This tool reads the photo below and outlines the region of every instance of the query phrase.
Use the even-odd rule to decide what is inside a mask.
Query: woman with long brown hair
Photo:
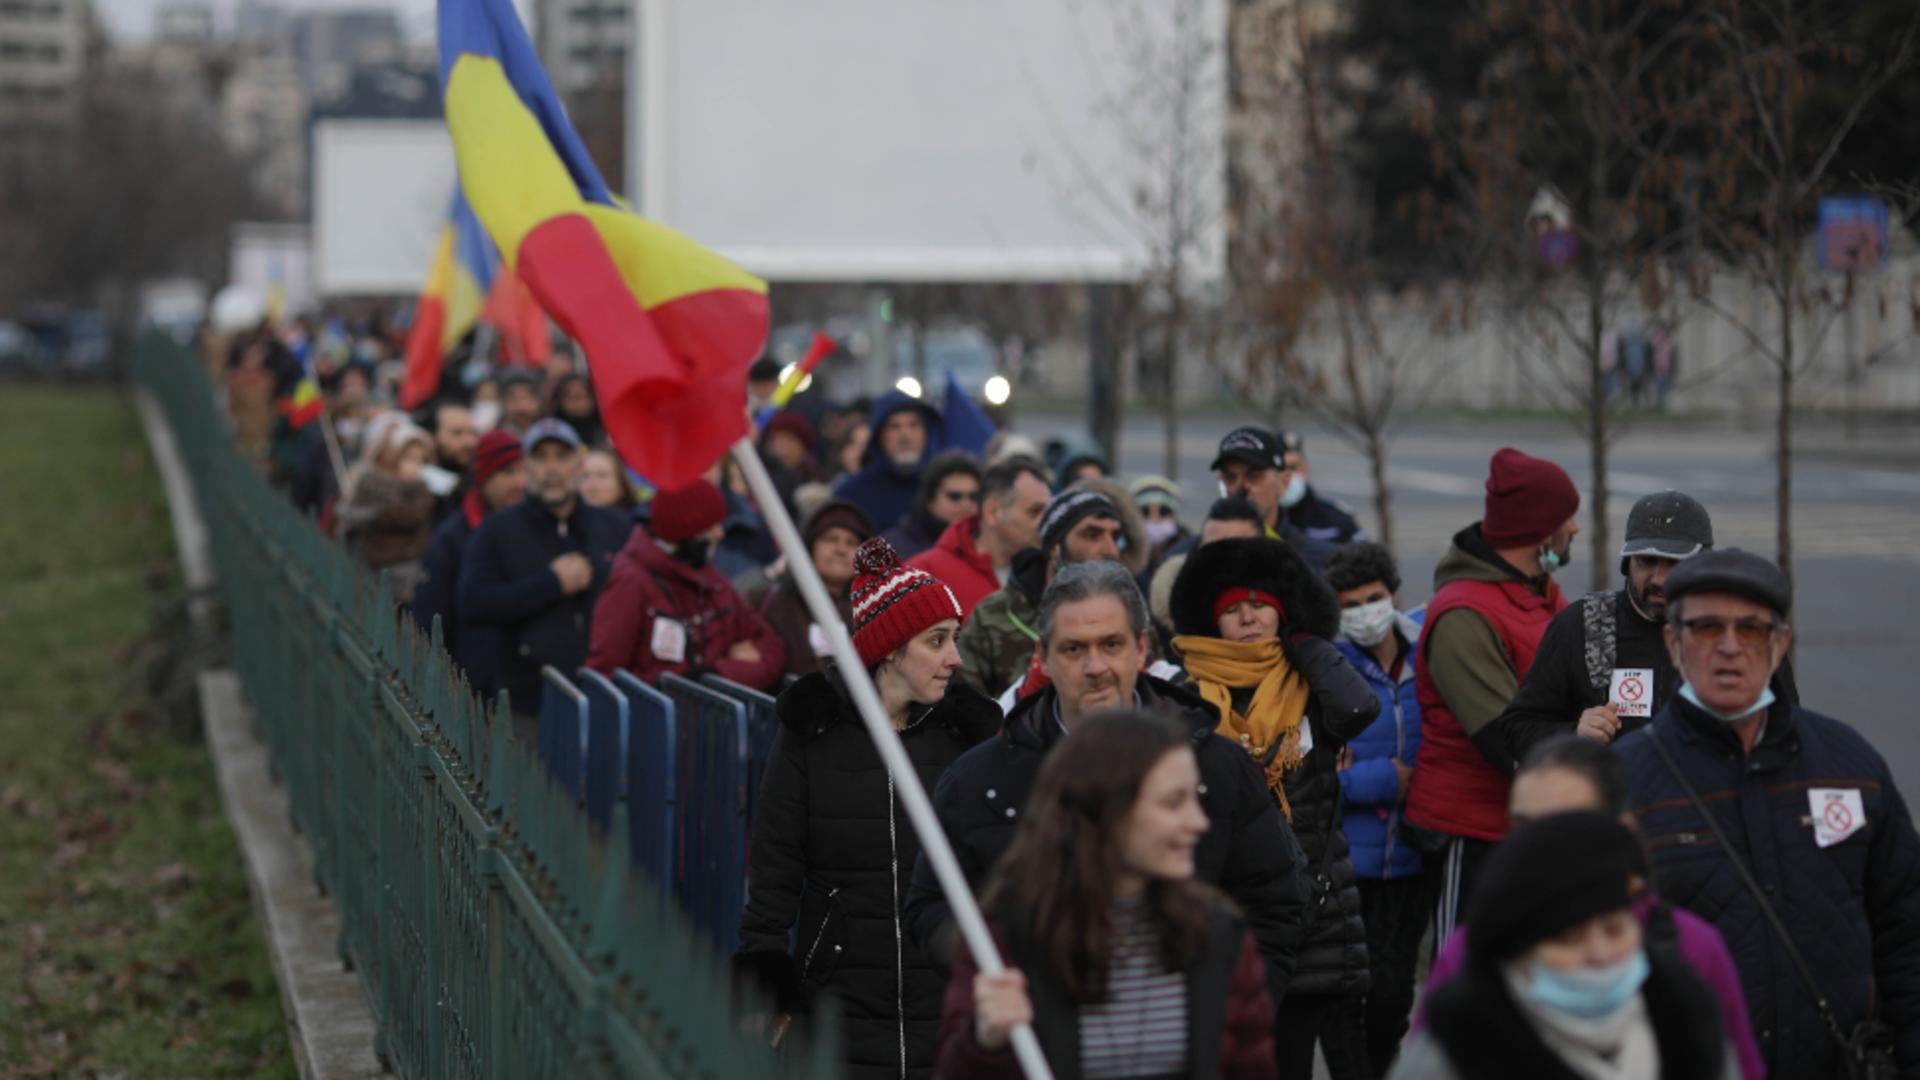
[[[1013,845],[998,865],[982,899],[1010,969],[998,976],[983,976],[964,949],[956,957],[941,1028],[939,1076],[1018,1077],[1008,1038],[1013,1025],[1031,1022],[1056,1078],[1100,1079],[1160,1077],[1273,1077],[1275,1065],[1265,967],[1241,916],[1222,895],[1194,879],[1194,850],[1208,826],[1190,734],[1170,719],[1142,712],[1114,712],[1087,718],[1075,726],[1042,765]]]

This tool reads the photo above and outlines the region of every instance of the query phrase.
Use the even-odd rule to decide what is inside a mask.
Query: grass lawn
[[[234,839],[222,815],[211,762],[193,727],[165,717],[145,676],[155,655],[180,642],[185,618],[158,620],[160,612],[179,609],[182,589],[160,483],[130,401],[109,389],[0,385],[0,688],[0,1043],[0,1077],[294,1077],[281,1007]]]

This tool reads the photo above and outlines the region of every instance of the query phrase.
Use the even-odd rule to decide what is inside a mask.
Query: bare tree
[[[1482,77],[1482,95],[1455,116],[1435,116],[1431,130],[1436,150],[1453,170],[1496,251],[1499,291],[1519,326],[1515,342],[1538,350],[1532,369],[1575,410],[1574,417],[1587,442],[1591,477],[1588,532],[1592,548],[1592,588],[1605,588],[1614,560],[1608,507],[1610,450],[1621,433],[1621,410],[1610,393],[1609,344],[1631,306],[1655,313],[1666,303],[1669,263],[1685,241],[1677,210],[1688,175],[1677,149],[1711,103],[1698,78],[1696,18],[1688,4],[1631,0],[1481,0],[1465,24],[1493,58]],[[1557,360],[1561,344],[1570,345],[1578,361],[1570,368]]]
[[[1699,6],[1705,39],[1713,47],[1716,119],[1710,133],[1707,181],[1700,189],[1700,224],[1735,267],[1759,283],[1771,309],[1763,326],[1719,304],[1710,291],[1700,290],[1702,301],[1735,327],[1772,368],[1776,391],[1776,544],[1780,568],[1791,574],[1793,430],[1796,380],[1817,360],[1819,343],[1851,292],[1851,283],[1836,293],[1809,274],[1808,227],[1819,198],[1832,190],[1831,168],[1868,107],[1897,78],[1913,70],[1920,31],[1920,5],[1908,4],[1891,26],[1875,26],[1857,19],[1858,6],[1839,0],[1712,0]]]
[[[1108,175],[1078,153],[1075,137],[1063,118],[1053,118],[1061,145],[1072,164],[1076,211],[1126,235],[1144,252],[1146,262],[1136,286],[1105,292],[1111,327],[1104,335],[1119,351],[1139,357],[1142,384],[1159,398],[1163,428],[1163,470],[1177,476],[1181,373],[1212,369],[1205,359],[1217,344],[1218,283],[1205,271],[1224,232],[1223,178],[1226,162],[1220,127],[1225,81],[1224,0],[1173,0],[1172,4],[1124,0],[1100,0],[1097,10],[1114,24],[1115,42],[1129,75],[1124,85],[1105,88],[1101,120],[1113,127],[1130,165],[1123,177]]]
[[[1449,370],[1440,345],[1463,317],[1462,290],[1447,284],[1394,284],[1375,252],[1364,184],[1343,154],[1354,109],[1340,75],[1341,57],[1328,43],[1338,29],[1326,9],[1304,4],[1242,4],[1235,10],[1233,100],[1239,124],[1234,167],[1234,318],[1247,359],[1238,380],[1247,399],[1265,402],[1272,415],[1298,406],[1319,418],[1368,460],[1380,541],[1392,547],[1395,535],[1388,457],[1396,417],[1426,401]],[[1470,238],[1454,234],[1457,267],[1471,262]]]

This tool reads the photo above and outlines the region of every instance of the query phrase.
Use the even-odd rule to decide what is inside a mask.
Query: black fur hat
[[[1331,639],[1339,630],[1339,606],[1335,594],[1292,547],[1284,541],[1266,538],[1220,540],[1194,549],[1174,582],[1169,612],[1177,635],[1220,636],[1213,606],[1222,592],[1230,588],[1250,588],[1275,596],[1284,606],[1283,622],[1293,630]]]

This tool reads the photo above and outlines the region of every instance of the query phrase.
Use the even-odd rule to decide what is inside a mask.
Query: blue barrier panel
[[[775,698],[717,675],[709,674],[701,679],[704,684],[742,703],[746,709],[748,748],[748,793],[747,820],[751,826],[779,722],[775,709]]]
[[[626,695],[629,705],[629,736],[623,773],[628,807],[632,857],[637,867],[659,886],[664,899],[672,897],[676,864],[675,827],[677,734],[675,705],[668,696],[622,669],[613,676],[614,685]]]
[[[582,667],[576,674],[576,680],[588,700],[589,710],[588,736],[584,754],[585,801],[589,818],[602,829],[611,828],[613,809],[622,792],[622,779],[625,772],[630,721],[628,697],[602,674]]]
[[[674,701],[679,735],[677,756],[678,897],[693,922],[722,952],[734,948],[745,891],[747,748],[745,705],[710,688],[670,674],[662,677],[661,688]]]
[[[539,744],[542,758],[548,769],[577,802],[583,790],[582,763],[582,748],[588,723],[589,707],[587,697],[558,670],[549,665],[542,668],[543,690],[541,703]]]

